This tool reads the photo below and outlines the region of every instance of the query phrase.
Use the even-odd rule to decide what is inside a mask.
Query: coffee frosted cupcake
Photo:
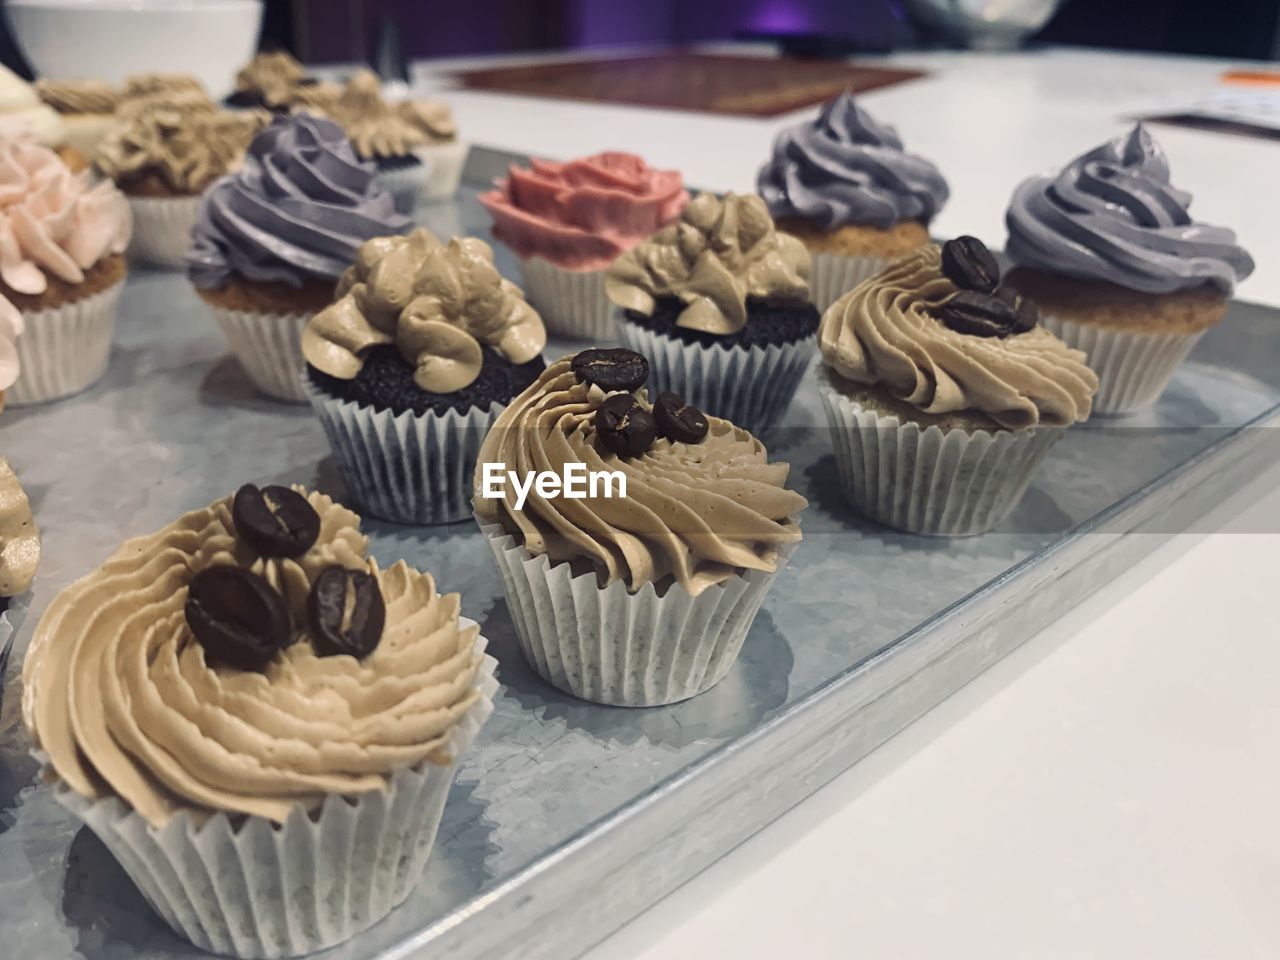
[[[466,518],[471,512],[471,477],[482,438],[505,405],[542,371],[546,334],[541,320],[516,286],[498,275],[489,246],[476,238],[453,238],[446,246],[423,228],[408,236],[367,241],[338,286],[336,302],[311,318],[302,336],[302,350],[308,364],[307,393],[324,426],[351,494],[364,510],[383,519],[412,524],[442,523]]]
[[[618,328],[626,345],[650,359],[654,391],[675,391],[703,410],[728,419],[760,436],[780,422],[809,364],[819,319],[809,294],[810,255],[799,240],[776,229],[761,197],[729,194],[722,199],[703,192],[685,208],[678,221],[619,257],[607,274],[606,293],[624,312]]]
[[[932,245],[901,258],[836,301],[823,316],[819,339],[823,363],[819,390],[829,421],[839,478],[851,506],[867,517],[911,533],[952,536],[983,533],[1006,517],[1021,498],[1035,468],[1066,427],[1088,418],[1097,382],[1081,351],[1071,349],[1039,324],[1035,304],[1001,284],[996,260],[977,239],[965,236],[940,247]]]
[[[155,534],[128,541],[106,563],[56,596],[35,629],[23,668],[23,715],[60,803],[86,822],[173,931],[205,951],[241,957],[291,957],[339,943],[377,922],[408,895],[423,874],[457,765],[492,709],[495,665],[474,622],[460,617],[458,595],[439,596],[431,576],[399,562],[383,571],[369,555],[357,516],[320,494],[296,488],[245,486],[233,496],[182,516]]]
[[[906,151],[893,126],[878,123],[846,92],[824,106],[816,120],[784,129],[774,141],[772,157],[759,171],[758,188],[779,228],[801,239],[813,255],[813,270],[810,280],[814,303],[820,310],[894,259],[929,243],[928,225],[949,197],[949,187],[933,162]]]
[[[765,447],[745,430],[701,412],[670,393],[650,404],[642,385],[648,370],[645,358],[625,349],[589,349],[553,364],[498,417],[481,450],[475,480],[475,512],[498,563],[521,646],[531,666],[550,683],[585,700],[625,706],[653,706],[691,698],[715,685],[733,665],[767,591],[802,535],[796,519],[808,502],[785,486],[789,465],[769,462]],[[532,468],[548,469],[567,482],[573,470],[613,474],[613,497],[593,479],[581,498],[544,494],[541,480],[522,503],[511,482],[492,490],[489,475]]]
[[[27,496],[13,470],[4,458],[0,456],[0,703],[3,699],[3,680],[16,632],[22,626],[30,601],[30,590],[40,560],[41,548],[40,538]]]
[[[1175,370],[1205,331],[1222,321],[1235,283],[1251,274],[1255,264],[1231,230],[1194,221],[1189,211],[1191,196],[1171,185],[1169,167],[1162,150],[1142,125],[1136,125],[1129,133],[1081,155],[1057,173],[1029,178],[1015,190],[1006,217],[1009,234],[1007,253],[1017,266],[1007,281],[1040,304],[1046,326],[1071,345],[1086,352],[1101,382],[1094,410],[1100,413],[1121,414],[1145,407],[1159,398]]]
[[[283,51],[260,52],[236,74],[234,91],[226,99],[226,105],[234,108],[265,109],[273,112],[286,113],[298,108],[323,108],[332,104],[339,94],[339,87],[333,83],[322,81],[309,74],[304,66],[291,55]]]
[[[125,197],[109,181],[90,185],[87,173],[73,173],[54,152],[28,138],[0,140],[0,329],[23,334],[16,339],[17,376],[8,389],[8,400],[17,405],[44,402],[78,393],[95,383],[106,370],[116,321],[116,307],[126,274],[124,252],[130,239],[131,217]]]
[[[374,165],[361,162],[339,126],[334,121],[307,115],[275,118],[251,143],[242,169],[217,181],[204,195],[188,261],[189,275],[199,294],[211,307],[236,356],[255,387],[275,399],[303,403],[301,333],[309,317],[333,302],[335,285],[366,240],[409,231],[411,222],[396,212],[392,196],[376,187]]]
[[[35,85],[36,92],[42,101],[59,115],[63,130],[63,141],[86,158],[92,158],[98,145],[110,130],[115,120],[115,113],[120,101],[119,93],[107,83],[94,80],[57,81],[40,80]]]
[[[202,194],[216,179],[240,167],[251,139],[267,122],[267,114],[260,111],[236,112],[218,109],[209,103],[207,109],[196,109],[158,97],[135,101],[123,108],[115,124],[99,146],[93,161],[98,170],[116,183],[128,197],[134,219],[134,234],[130,252],[137,260],[171,268],[184,267],[192,242],[192,232],[198,220]]]
[[[492,215],[494,236],[513,250],[520,259],[523,281],[531,302],[541,311],[552,332],[567,337],[594,340],[609,339],[613,332],[612,312],[604,290],[606,270],[619,256],[675,221],[689,200],[680,172],[651,169],[640,156],[619,152],[607,152],[565,163],[533,160],[529,169],[511,167],[508,177],[478,198]]]

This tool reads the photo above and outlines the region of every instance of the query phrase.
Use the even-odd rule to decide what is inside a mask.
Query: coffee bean
[[[996,289],[1000,279],[999,267],[993,255],[978,238],[965,235],[943,243],[941,254],[941,268],[945,276],[961,289],[990,294]]]
[[[304,496],[287,487],[275,485],[260,489],[252,484],[245,484],[236,494],[233,502],[232,515],[236,531],[240,538],[264,557],[298,557],[306,553],[318,538],[321,524],[320,517]]]
[[[373,652],[379,644],[385,626],[386,608],[376,577],[366,571],[349,569],[335,565],[324,569],[314,581],[308,600],[308,616],[314,647],[319,656],[349,655],[361,659]]]
[[[632,457],[642,454],[649,449],[657,435],[657,426],[654,415],[648,411],[631,395],[618,393],[607,397],[600,405],[595,414],[594,421],[597,436],[605,447],[623,457]]]
[[[704,439],[709,429],[706,417],[695,407],[686,403],[682,397],[672,392],[668,391],[660,394],[654,403],[653,412],[657,427],[661,435],[675,442],[690,443],[698,443]]]
[[[195,576],[190,583],[184,611],[186,620],[196,639],[206,651],[207,658],[242,670],[262,670],[278,651],[287,646],[291,639],[290,615],[286,601],[263,577],[241,567],[221,565],[208,568]]]
[[[944,304],[940,312],[940,321],[949,328],[963,334],[984,337],[1006,337],[1012,332],[1017,321],[1017,314],[1015,308],[999,297],[966,290],[962,290]]]
[[[1002,286],[995,291],[995,296],[1012,307],[1015,312],[1015,321],[1010,335],[1016,335],[1030,331],[1039,323],[1040,312],[1036,304],[1030,298],[1026,297],[1014,288],[1006,286]]]
[[[571,362],[571,369],[580,381],[598,385],[606,391],[632,391],[642,386],[649,378],[649,365],[647,359],[639,353],[623,348],[600,349],[594,348],[580,351]]]

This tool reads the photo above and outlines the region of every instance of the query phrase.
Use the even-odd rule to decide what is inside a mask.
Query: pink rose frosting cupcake
[[[109,181],[91,185],[87,172],[75,173],[51,150],[26,137],[0,141],[0,326],[23,333],[15,345],[19,371],[9,391],[9,400],[16,404],[45,402],[80,392],[95,383],[106,370],[115,323],[116,305],[126,274],[125,251],[131,235],[131,211],[122,193]]]
[[[520,257],[525,291],[553,334],[586,339],[600,339],[612,334],[611,309],[604,291],[604,273],[616,258],[677,219],[689,199],[679,171],[651,169],[638,155],[612,151],[566,162],[533,160],[529,169],[512,167],[507,178],[479,198],[494,219],[493,234]]]

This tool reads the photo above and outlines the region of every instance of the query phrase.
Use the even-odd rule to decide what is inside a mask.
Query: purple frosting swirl
[[[1138,291],[1166,293],[1210,283],[1226,294],[1254,270],[1254,262],[1230,229],[1197,223],[1188,214],[1192,196],[1170,185],[1168,164],[1162,149],[1139,123],[1129,133],[1101,145],[1070,162],[1058,174],[1030,177],[1016,188],[1006,215],[1009,238],[1006,252],[1016,264],[1049,272],[1108,282]]]
[[[760,170],[756,187],[774,217],[798,217],[812,222],[825,231],[852,224],[888,229],[907,219],[928,223],[949,197],[949,186],[933,163],[907,152],[893,127],[876,123],[846,92],[824,106],[816,120],[783,130],[774,141],[772,157]]]
[[[332,121],[304,114],[278,117],[252,141],[242,169],[219,179],[205,195],[193,234],[194,246],[188,257],[189,277],[198,288],[221,288],[233,273],[253,282],[283,282],[296,287],[311,279],[335,281],[353,261],[361,244],[372,238],[407,232],[412,222],[395,211],[392,195],[374,187],[375,165],[360,162],[342,129]]]

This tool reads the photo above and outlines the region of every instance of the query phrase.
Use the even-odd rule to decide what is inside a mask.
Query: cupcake
[[[430,200],[451,198],[458,192],[470,146],[460,139],[456,120],[449,105],[439,100],[410,100],[398,101],[394,106],[396,113],[404,122],[417,129],[425,138],[425,142],[416,148],[415,153],[428,166],[428,179],[423,191],[424,198]]]
[[[949,197],[949,187],[937,168],[924,158],[906,152],[893,126],[879,124],[845,92],[823,107],[817,119],[783,130],[774,141],[772,157],[759,171],[758,188],[779,228],[801,239],[814,258],[810,284],[815,305],[821,311],[854,286],[886,266],[889,261],[929,243],[928,224]]]
[[[785,486],[789,465],[770,461],[763,445],[745,430],[698,410],[673,393],[660,394],[651,404],[642,386],[648,373],[645,357],[620,348],[585,350],[551,364],[498,418],[481,449],[474,484],[476,517],[497,561],[521,647],[532,668],[554,686],[585,700],[621,706],[656,706],[690,698],[714,686],[731,668],[768,589],[802,536],[796,517],[807,505],[805,498]],[[517,491],[518,474],[531,468],[544,473],[524,477],[524,493]]]
[[[179,106],[163,97],[150,97],[128,104],[94,156],[95,168],[116,183],[127,196],[134,216],[134,233],[130,253],[140,261],[171,268],[184,267],[192,242],[192,233],[197,221],[203,192],[218,178],[239,167],[252,137],[268,122],[264,111],[235,112],[213,108],[195,109]]]
[[[107,181],[90,186],[87,172],[73,173],[54,152],[28,138],[0,139],[0,329],[23,334],[16,340],[17,376],[8,389],[8,399],[17,405],[55,400],[84,390],[101,378],[107,366],[116,319],[116,307],[127,272],[123,252],[129,243],[131,219],[127,201],[115,186]]]
[[[116,90],[104,82],[93,80],[60,81],[38,80],[35,89],[42,102],[60,115],[63,131],[63,141],[85,158],[92,158],[99,144],[112,127],[120,97]]]
[[[40,539],[27,496],[8,462],[0,456],[0,702],[3,698],[3,680],[16,631],[21,627],[30,601],[30,589],[40,558]],[[0,360],[0,376],[3,376],[3,364]]]
[[[438,596],[432,577],[400,562],[383,571],[369,555],[357,516],[321,494],[291,488],[245,486],[234,495],[184,515],[157,533],[126,542],[109,560],[55,597],[36,628],[23,667],[23,714],[58,800],[93,830],[166,924],[202,950],[239,957],[290,957],[338,944],[378,921],[405,898],[422,876],[459,760],[492,710],[494,664],[475,623],[459,616],[458,594]]]
[[[518,254],[527,295],[556,335],[589,340],[611,339],[613,332],[612,312],[604,291],[605,271],[619,256],[675,221],[689,200],[680,173],[649,168],[641,157],[623,152],[608,152],[564,163],[533,160],[529,169],[512,166],[507,177],[478,198],[493,217],[493,235]]]
[[[375,188],[373,165],[360,162],[340,127],[330,120],[301,115],[277,118],[252,140],[243,168],[218,180],[204,195],[188,261],[190,277],[201,297],[210,305],[235,354],[255,388],[276,399],[303,403],[301,333],[309,317],[333,302],[334,286],[366,240],[409,231],[410,222],[395,211],[392,196]]]
[[[87,160],[83,154],[69,145],[66,140],[67,132],[66,125],[60,115],[41,100],[34,87],[6,67],[0,64],[0,141],[27,136],[36,142],[57,152],[60,158],[77,172],[87,166]]]
[[[760,436],[777,424],[790,403],[811,358],[820,315],[809,299],[810,256],[801,242],[776,229],[761,197],[728,194],[722,200],[704,192],[688,205],[677,222],[619,257],[609,270],[604,287],[610,300],[624,311],[619,327],[625,344],[651,359],[653,389],[678,393],[704,411],[726,418]]]
[[[238,108],[260,108],[275,112],[288,113],[296,107],[320,107],[329,105],[337,96],[339,91],[335,84],[324,82],[308,74],[305,68],[289,53],[282,51],[270,51],[257,53],[252,60],[237,73],[233,92],[226,99],[227,106]]]
[[[336,302],[313,316],[302,334],[302,351],[308,364],[307,393],[322,422],[352,496],[365,512],[400,523],[429,524],[460,520],[471,514],[471,477],[482,438],[507,402],[527,387],[545,367],[541,354],[547,338],[541,319],[525,301],[520,290],[496,272],[490,247],[476,238],[454,238],[445,246],[424,228],[409,234],[366,241],[338,286]]]
[[[997,261],[975,237],[961,237],[940,247],[931,244],[903,257],[837,300],[824,314],[818,337],[823,361],[818,388],[829,422],[839,480],[851,505],[863,515],[899,530],[926,535],[957,536],[983,533],[1006,517],[1024,494],[1036,466],[1068,426],[1087,419],[1098,384],[1081,351],[1070,348],[1038,323],[1036,304],[1001,283]]]
[[[1122,415],[1152,404],[1164,390],[1174,371],[1205,331],[1222,320],[1235,283],[1251,274],[1255,264],[1229,229],[1195,222],[1188,211],[1192,196],[1172,186],[1164,152],[1140,123],[1127,134],[1083,154],[1057,173],[1031,177],[1015,189],[1006,217],[1009,234],[1007,253],[1016,266],[1007,283],[1037,301],[1046,326],[1071,346],[1084,351],[1100,380],[1095,412]]]
[[[194,75],[177,73],[144,73],[128,76],[121,91],[121,99],[125,102],[146,97],[159,96],[171,99],[188,100],[198,98],[209,99],[207,90]]]

